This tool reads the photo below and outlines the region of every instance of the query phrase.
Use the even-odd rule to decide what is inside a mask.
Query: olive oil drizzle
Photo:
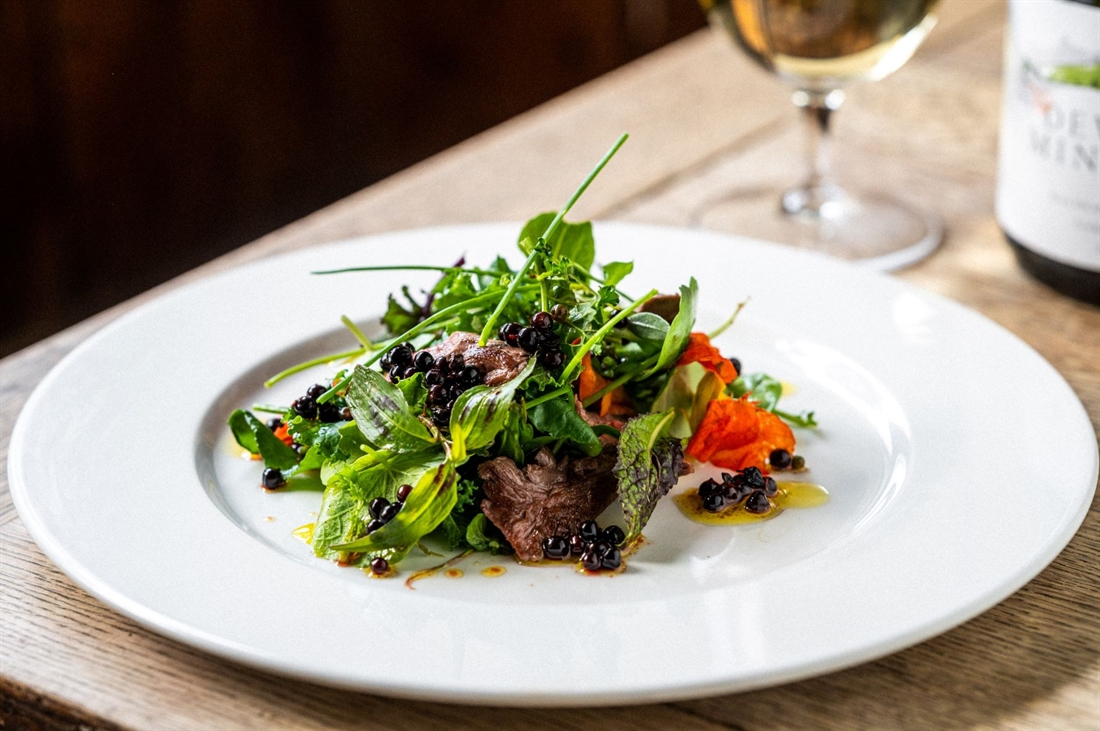
[[[778,490],[775,496],[768,498],[773,507],[765,513],[759,514],[751,513],[743,508],[744,503],[713,514],[705,510],[699,497],[698,490],[694,488],[674,496],[673,500],[683,515],[693,521],[708,525],[733,525],[757,523],[772,519],[787,509],[804,509],[820,506],[829,500],[829,494],[823,486],[812,483],[781,481],[777,483]]]
[[[468,550],[436,566],[430,568],[415,572],[405,581],[405,587],[411,590],[415,590],[412,584],[417,581],[434,575],[444,569],[449,569],[470,555],[474,551]]]

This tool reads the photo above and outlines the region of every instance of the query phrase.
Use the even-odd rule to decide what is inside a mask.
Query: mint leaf
[[[534,369],[536,362],[532,357],[522,372],[507,382],[494,387],[478,386],[467,391],[460,396],[454,405],[450,420],[450,429],[453,459],[460,464],[466,460],[469,454],[489,445],[493,442],[508,416],[510,405],[518,388]]]
[[[630,420],[622,430],[617,461],[614,470],[619,485],[618,500],[623,510],[628,542],[638,536],[648,521],[658,501],[676,484],[683,461],[683,454],[680,440],[663,436],[673,419],[673,411],[650,414]]]
[[[412,413],[404,396],[397,386],[390,383],[378,372],[357,364],[352,376],[347,399],[358,428],[369,442],[379,448],[401,451],[420,451],[437,440],[425,425]]]

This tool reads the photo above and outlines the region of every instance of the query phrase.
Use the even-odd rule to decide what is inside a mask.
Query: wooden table
[[[1002,604],[951,632],[879,661],[803,682],[748,694],[642,707],[547,711],[464,707],[401,701],[332,690],[249,670],[155,635],[113,612],[72,584],[38,550],[12,507],[5,475],[0,477],[0,694],[8,727],[208,729],[215,728],[415,728],[782,729],[903,728],[1100,729],[1100,515],[1094,505],[1078,535],[1047,570]],[[779,84],[706,32],[674,44],[152,291],[0,362],[2,425],[0,448],[5,459],[13,420],[32,389],[53,364],[107,321],[167,290],[246,261],[339,238],[441,223],[523,219],[533,212],[554,209],[621,130],[634,138],[577,207],[573,216],[685,225],[715,190],[769,191],[792,179],[801,147],[794,112]],[[992,216],[1004,6],[987,0],[946,0],[941,23],[911,63],[884,82],[854,88],[840,118],[841,176],[872,179],[942,212],[949,230],[943,248],[933,258],[896,275],[981,311],[1031,344],[1064,375],[1100,425],[1100,310],[1061,297],[1020,272]],[[1058,455],[1051,455],[1051,479],[1058,477]]]

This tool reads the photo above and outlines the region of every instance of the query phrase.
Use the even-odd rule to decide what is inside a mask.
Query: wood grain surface
[[[886,658],[802,682],[750,693],[659,705],[548,711],[458,706],[402,701],[332,690],[247,669],[153,634],[108,609],[67,580],[38,550],[13,510],[5,476],[0,477],[0,706],[11,728],[268,729],[564,729],[1023,729],[1100,729],[1100,513],[1094,503],[1079,533],[1052,565],[1008,600],[952,631]],[[620,131],[632,131],[631,152],[620,156],[577,207],[575,216],[687,225],[720,193],[761,200],[795,176],[799,149],[795,116],[780,85],[736,54],[720,39],[703,32],[662,50],[259,240],[160,288],[0,361],[0,456],[5,459],[13,420],[31,391],[51,366],[102,324],[159,293],[243,261],[343,237],[441,223],[520,219],[552,207]],[[1026,341],[1062,373],[1084,403],[1095,427],[1100,424],[1100,309],[1068,300],[1021,273],[992,216],[1004,6],[987,0],[945,0],[942,22],[910,64],[883,82],[855,88],[839,118],[840,173],[846,180],[901,191],[944,215],[948,232],[944,247],[930,259],[896,276],[979,310]],[[1058,479],[1058,455],[1051,455],[1051,479]]]

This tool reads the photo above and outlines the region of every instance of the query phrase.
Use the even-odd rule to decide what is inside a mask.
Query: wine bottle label
[[[1056,261],[1089,270],[1100,271],[1100,8],[1058,0],[1010,0],[1010,20],[1007,32],[996,207],[997,219],[1007,234],[1029,248]]]

